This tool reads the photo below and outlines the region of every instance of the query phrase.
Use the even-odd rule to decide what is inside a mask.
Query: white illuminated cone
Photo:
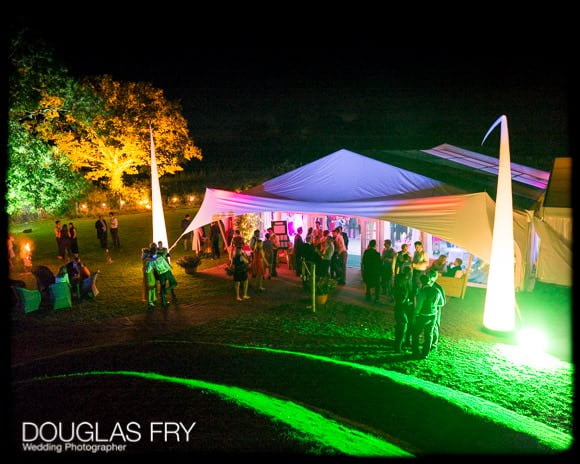
[[[488,131],[483,140],[482,144],[493,129],[501,123],[498,183],[497,189],[491,254],[487,285],[483,325],[490,330],[501,332],[512,332],[515,327],[515,312],[514,253],[513,215],[510,156],[508,127],[506,115],[502,115],[495,122]]]
[[[150,125],[151,151],[151,179],[152,201],[152,214],[153,236],[153,240],[156,244],[160,241],[163,241],[163,246],[167,247],[168,243],[164,213],[157,168],[152,128]]]

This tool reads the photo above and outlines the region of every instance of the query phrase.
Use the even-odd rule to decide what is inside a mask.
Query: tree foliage
[[[87,185],[83,178],[74,172],[71,161],[66,157],[55,155],[54,148],[31,135],[21,124],[9,120],[8,143],[8,150],[9,162],[6,179],[6,210],[9,215],[16,216],[22,215],[33,216],[39,213],[59,214],[65,212],[69,209],[73,200],[81,198],[87,189]]]
[[[95,115],[90,122],[70,120],[70,125],[63,130],[45,134],[45,137],[51,139],[62,153],[66,154],[72,162],[74,167],[82,171],[87,179],[104,183],[113,191],[122,194],[125,187],[127,176],[136,175],[142,172],[149,175],[150,159],[150,139],[149,124],[153,128],[155,148],[159,175],[181,171],[180,163],[193,158],[201,159],[201,153],[190,138],[186,120],[181,114],[180,105],[165,98],[162,90],[153,87],[150,83],[116,82],[109,75],[87,81],[90,88],[104,103],[103,111]]]
[[[255,230],[259,228],[259,216],[254,213],[247,213],[235,217],[235,226],[236,230],[239,230],[241,235],[248,241],[249,241]]]
[[[72,164],[66,157],[56,156],[54,147],[41,137],[50,121],[65,115],[79,119],[88,120],[88,116],[97,106],[97,100],[90,90],[68,75],[66,69],[56,65],[49,49],[39,42],[32,42],[22,31],[12,39],[9,51],[9,92],[8,123],[6,211],[11,215],[63,212],[69,208],[73,200],[82,196],[88,185],[81,175],[73,171]]]
[[[181,171],[181,163],[194,158],[201,159],[201,152],[193,143],[179,104],[166,99],[162,90],[153,87],[151,83],[116,82],[109,76],[80,80],[71,77],[66,69],[56,63],[50,49],[21,32],[12,39],[10,46],[8,155],[7,210],[12,214],[34,211],[60,212],[84,193],[93,181],[117,194],[129,193],[125,183],[133,176],[150,176],[150,124],[153,129],[159,175]]]

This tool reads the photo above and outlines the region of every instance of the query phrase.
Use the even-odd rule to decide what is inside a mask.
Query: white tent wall
[[[535,263],[533,261],[535,257],[532,251],[534,230],[533,225],[533,211],[527,211],[513,210],[513,217],[514,248],[515,258],[515,282],[516,290],[520,291],[527,290],[532,291],[534,284],[532,280],[534,277],[532,271]]]
[[[540,238],[540,248],[536,273],[538,280],[546,283],[550,283],[567,286],[572,286],[572,280],[572,212],[570,208],[543,207],[540,212],[541,217],[534,217],[534,226]]]

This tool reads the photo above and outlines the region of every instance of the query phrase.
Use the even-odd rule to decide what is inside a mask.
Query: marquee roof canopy
[[[457,245],[488,261],[491,247],[495,204],[488,191],[493,185],[493,197],[497,186],[497,174],[467,164],[454,162],[450,157],[445,157],[418,150],[373,152],[369,157],[342,149],[240,193],[208,188],[198,213],[182,235],[211,222],[231,215],[275,211],[346,215],[394,222],[425,231]],[[545,191],[539,186],[545,177],[544,172],[527,171],[516,165],[519,173],[513,180],[514,202],[527,205],[534,205]],[[514,234],[518,243],[525,247],[527,216],[522,212],[514,211]],[[442,145],[429,151],[461,150],[449,145]],[[464,159],[472,152],[463,151]],[[526,179],[523,175],[528,175],[534,179]]]

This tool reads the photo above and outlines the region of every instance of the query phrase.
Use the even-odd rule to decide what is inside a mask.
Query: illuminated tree
[[[247,213],[235,217],[235,228],[240,231],[241,235],[248,241],[249,241],[254,232],[259,226],[259,215],[252,213]]]
[[[25,32],[20,32],[12,40],[9,52],[10,65],[9,80],[8,175],[7,211],[16,214],[21,211],[59,211],[84,193],[91,184],[81,179],[99,183],[115,193],[121,194],[126,191],[125,182],[132,177],[149,177],[150,170],[149,123],[154,129],[159,175],[181,171],[180,163],[194,158],[201,159],[201,153],[190,138],[186,120],[181,114],[180,104],[166,100],[162,91],[147,83],[119,83],[106,76],[90,80],[80,81],[70,76],[66,70],[55,62],[52,52],[44,45],[31,39]]]
[[[8,149],[9,163],[6,175],[6,212],[11,215],[16,216],[24,215],[35,216],[39,213],[61,214],[70,209],[72,199],[80,199],[84,194],[87,188],[87,183],[83,178],[73,171],[71,162],[67,157],[55,155],[53,147],[34,137],[19,124],[9,120],[8,143]]]
[[[11,215],[35,215],[40,212],[59,213],[69,210],[72,200],[82,197],[89,185],[80,174],[74,172],[71,161],[64,157],[55,155],[55,148],[41,136],[53,122],[68,119],[89,120],[88,115],[93,114],[98,106],[98,101],[90,91],[68,75],[65,69],[55,64],[50,50],[41,43],[32,41],[24,32],[20,32],[11,41],[9,52],[9,89],[7,162],[6,183],[6,211]]]
[[[150,83],[119,82],[113,81],[109,75],[88,81],[88,85],[104,103],[103,111],[95,115],[90,122],[69,119],[70,125],[66,130],[45,133],[45,137],[53,141],[60,152],[66,154],[76,169],[81,170],[87,179],[104,183],[112,192],[123,193],[128,175],[149,174],[150,163],[149,124],[153,126],[159,175],[181,171],[180,163],[193,158],[201,159],[201,153],[190,138],[186,120],[181,114],[180,105],[165,98],[162,90],[155,88]],[[53,116],[60,117],[56,111]]]

